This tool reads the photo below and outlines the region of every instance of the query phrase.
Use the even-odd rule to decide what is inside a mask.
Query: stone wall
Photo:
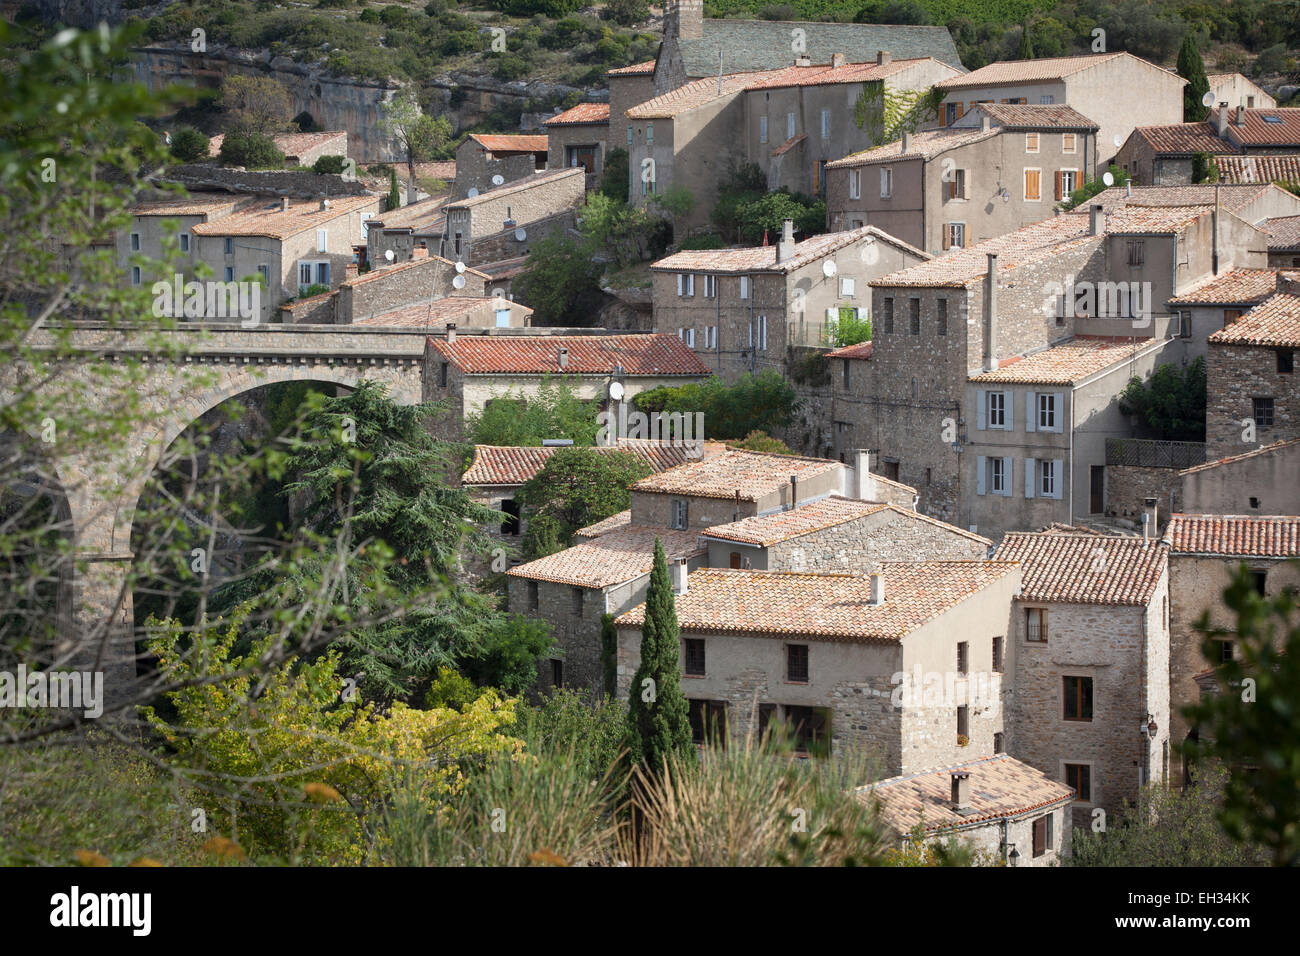
[[[165,176],[166,181],[179,183],[191,191],[220,190],[301,198],[315,198],[365,195],[367,191],[359,180],[347,181],[340,175],[316,173],[304,170],[245,170],[240,167],[225,167],[216,165],[194,164],[167,168]]]
[[[920,517],[884,511],[772,545],[767,551],[767,569],[772,570],[797,571],[851,571],[868,572],[881,561],[919,561],[953,559],[983,560],[987,555],[987,545],[944,528]]]
[[[1296,373],[1278,373],[1277,349],[1210,343],[1207,360],[1207,460],[1240,454],[1260,445],[1300,437],[1300,379]],[[1253,401],[1254,397],[1271,397],[1274,401],[1274,418],[1272,427],[1256,427],[1252,437],[1243,421],[1253,418]]]
[[[380,313],[405,306],[453,295],[484,296],[485,278],[469,269],[463,274],[467,285],[458,291],[451,285],[456,274],[452,263],[436,257],[425,257],[377,269],[349,280],[339,290],[341,320],[355,322]]]
[[[950,840],[965,844],[975,851],[999,860],[1005,856],[1004,842],[1015,847],[1017,855],[1016,868],[1055,866],[1069,853],[1072,830],[1069,805],[1050,810],[1052,843],[1040,857],[1033,857],[1033,824],[1045,813],[1036,811],[1009,821],[1004,832],[1002,820],[961,830],[946,830],[927,838],[926,843]]]
[[[516,226],[480,238],[475,237],[462,253],[462,259],[469,265],[479,265],[528,255],[533,244],[556,233],[563,233],[577,228],[575,211],[567,211],[527,223],[523,241],[516,237]]]
[[[1177,498],[1178,510],[1186,513],[1300,515],[1300,444],[1293,443],[1276,448],[1268,452],[1181,473],[1181,491]]]
[[[479,195],[530,175],[545,166],[544,160],[539,166],[534,154],[510,154],[498,156],[489,153],[473,140],[467,138],[456,151],[456,175],[452,199],[457,200],[467,198],[471,189],[477,190]],[[493,178],[499,174],[503,179],[503,184],[493,184]]]
[[[1108,516],[1132,519],[1140,524],[1141,516],[1145,509],[1144,498],[1155,497],[1158,502],[1159,514],[1163,520],[1173,511],[1184,511],[1179,493],[1181,484],[1178,469],[1140,466],[1107,465],[1105,471],[1105,512]],[[1174,503],[1171,509],[1171,492]]]
[[[605,612],[605,593],[601,589],[581,588],[545,581],[538,581],[512,576],[508,580],[508,605],[511,612],[542,619],[549,623],[555,645],[548,658],[563,661],[563,683],[568,686],[592,688],[598,695],[603,693],[603,668],[600,655],[601,618]],[[553,686],[551,668],[544,663],[539,673],[538,691],[550,690]],[[538,602],[535,606],[529,599],[530,584],[536,584]],[[582,593],[582,611],[575,613],[575,592]]]

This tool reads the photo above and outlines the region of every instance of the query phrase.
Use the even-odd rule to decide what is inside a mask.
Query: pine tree
[[[629,756],[632,762],[642,764],[652,772],[660,771],[670,756],[690,754],[692,742],[687,702],[682,692],[678,670],[679,652],[679,631],[672,588],[662,543],[656,538],[654,560],[647,594],[645,618],[642,627],[640,663],[629,690]]]
[[[1016,58],[1019,60],[1031,60],[1035,58],[1035,54],[1032,45],[1029,22],[1026,22],[1023,27]]]
[[[392,210],[401,207],[401,196],[398,184],[395,167],[390,170],[390,189],[387,198],[387,209]]]
[[[1208,114],[1208,109],[1202,101],[1209,88],[1202,58],[1190,32],[1184,39],[1177,60],[1177,74],[1188,81],[1184,89],[1184,122],[1199,122],[1204,120]]]

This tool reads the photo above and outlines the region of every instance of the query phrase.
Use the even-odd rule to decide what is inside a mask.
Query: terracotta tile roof
[[[1217,189],[1212,183],[1174,186],[1132,186],[1131,197],[1127,195],[1127,188],[1120,186],[1110,187],[1072,210],[1071,214],[1087,216],[1091,205],[1101,204],[1107,212],[1129,204],[1148,206],[1181,206],[1214,204]],[[1274,187],[1267,183],[1218,186],[1218,202],[1222,208],[1237,214]]]
[[[1230,106],[1227,133],[1232,140],[1251,146],[1300,146],[1300,108],[1242,109]],[[1212,125],[1217,124],[1218,107],[1210,110],[1207,120]],[[1240,113],[1243,122],[1238,126],[1235,121]]]
[[[882,512],[887,512],[926,522],[987,546],[993,544],[989,540],[933,518],[887,503],[846,498],[838,495],[832,495],[791,510],[746,518],[730,523],[712,526],[700,532],[703,537],[720,539],[764,547]]]
[[[866,360],[871,358],[872,352],[872,341],[868,341],[849,346],[838,348],[827,353],[827,358],[836,358]]]
[[[906,835],[919,823],[927,833],[1009,818],[1072,801],[1074,789],[1003,753],[955,765],[887,779],[856,789],[855,796],[865,804],[877,800],[883,820],[898,834]],[[959,770],[969,774],[971,810],[959,813],[951,807],[951,775]]]
[[[548,151],[548,137],[543,134],[469,134],[469,138],[485,150],[494,153],[544,153]]]
[[[870,605],[870,575],[857,573],[827,574],[719,569],[699,569],[689,575],[687,593],[675,597],[679,627],[683,633],[789,635],[849,642],[895,642],[994,583],[1019,571],[1018,564],[998,561],[935,561],[908,563],[882,563],[878,569],[884,578],[885,601],[879,605]],[[618,627],[639,627],[644,621],[645,603],[617,618]]]
[[[1150,601],[1167,567],[1167,550],[1153,541],[1144,542],[1140,537],[1064,531],[1013,532],[1006,535],[993,556],[994,560],[1020,562],[1023,570],[1021,599],[1025,600],[1082,604],[1144,606]]]
[[[1170,305],[1205,305],[1257,303],[1277,291],[1277,271],[1265,269],[1234,269],[1234,270],[1209,279],[1193,289],[1169,300]]]
[[[999,135],[998,127],[986,131],[979,128],[962,128],[948,127],[940,129],[916,133],[910,136],[908,150],[904,153],[902,139],[850,155],[827,164],[827,168],[832,169],[851,167],[916,158],[931,159],[951,149],[977,142]]]
[[[1293,251],[1300,250],[1300,215],[1295,216],[1279,217],[1266,219],[1262,227],[1269,235],[1268,248],[1270,252],[1279,251]]]
[[[580,125],[597,125],[608,124],[610,117],[610,103],[581,103],[543,122],[543,126]]]
[[[1068,105],[1041,105],[984,103],[976,107],[986,114],[997,124],[1007,129],[1096,131],[1100,128],[1097,123]]]
[[[577,336],[460,336],[450,346],[442,339],[429,339],[430,345],[465,374],[559,374],[558,349],[568,349],[568,361],[564,374],[611,374],[619,364],[629,376],[708,376],[710,371],[689,347],[676,336],[665,333]]]
[[[776,490],[787,486],[791,475],[795,475],[801,482],[843,467],[839,461],[729,449],[724,452],[701,460],[691,461],[638,481],[631,486],[632,491],[734,500],[738,494],[741,501],[754,501]]]
[[[443,209],[471,209],[479,205],[499,200],[530,189],[554,185],[565,180],[572,179],[585,183],[585,170],[581,167],[567,167],[561,169],[540,171],[486,191],[474,197],[470,197],[446,203]]]
[[[776,71],[774,75],[749,85],[745,89],[754,91],[784,88],[868,82],[884,79],[924,62],[939,63],[933,56],[913,59],[893,59],[887,64],[878,64],[874,59],[868,62],[848,63],[835,67],[828,64],[803,66],[795,65]]]
[[[442,328],[446,323],[489,305],[497,300],[491,296],[449,296],[380,313],[353,322],[358,326],[408,328]],[[523,317],[531,315],[533,310],[515,303],[505,302],[503,306],[522,312]]]
[[[1137,127],[1131,135],[1143,141],[1154,153],[1167,155],[1184,156],[1202,152],[1217,155],[1235,154],[1238,148],[1218,136],[1213,126],[1205,122],[1164,125]]]
[[[1214,344],[1272,346],[1300,348],[1300,296],[1286,293],[1276,293],[1244,314],[1241,318],[1210,335],[1208,341]]]
[[[386,263],[375,267],[368,272],[348,279],[342,284],[354,287],[373,282],[384,280],[396,273],[422,266],[427,266],[430,260],[441,263],[450,270],[457,264],[452,261],[437,255],[429,255],[419,258],[415,258],[390,265]],[[472,267],[467,267],[464,273],[486,279],[487,275]]]
[[[1193,554],[1250,557],[1289,558],[1300,556],[1300,516],[1195,515],[1174,513],[1171,518],[1162,543],[1168,546],[1174,554]]]
[[[1212,204],[1179,206],[1148,206],[1131,203],[1106,213],[1105,231],[1109,235],[1129,235],[1174,234],[1182,230],[1186,225],[1212,213]]]
[[[977,383],[1039,384],[1070,385],[1122,362],[1128,361],[1153,343],[1151,339],[1088,337],[1077,336],[1067,342],[1002,364],[997,370],[970,375],[969,382]]]
[[[607,71],[607,75],[640,75],[653,74],[656,66],[656,61],[654,59],[627,66],[613,69]]]
[[[609,532],[625,528],[631,526],[631,511],[629,509],[617,513],[603,520],[579,529],[574,532],[574,539],[589,540]]]
[[[282,211],[280,201],[248,207],[220,219],[195,225],[192,231],[200,236],[260,236],[282,240],[313,229],[327,226],[335,220],[357,211],[378,207],[380,198],[370,195],[330,198],[328,209],[320,210],[320,200],[290,201],[288,211]]]
[[[1284,448],[1300,444],[1300,438],[1279,441],[1239,454],[1225,457],[1188,468],[1177,472],[1180,477],[1228,465],[1252,458],[1275,453],[1275,452]]]
[[[695,250],[679,252],[651,264],[651,270],[668,272],[743,273],[758,272],[789,273],[860,240],[881,241],[921,259],[930,259],[929,254],[894,237],[873,226],[865,226],[854,230],[816,235],[796,243],[791,257],[778,265],[776,261],[777,245],[715,250]]]
[[[743,91],[752,84],[761,82],[782,72],[777,69],[745,73],[732,73],[723,75],[720,84],[717,76],[690,81],[672,91],[662,94],[630,108],[626,112],[627,118],[645,120],[670,119],[680,114]]]
[[[541,470],[552,455],[568,446],[506,446],[476,445],[473,460],[461,479],[463,485],[521,485],[533,477]],[[624,452],[632,455],[658,472],[679,465],[687,460],[686,448],[649,440],[622,440],[614,446],[597,446],[589,449],[598,453]]]
[[[938,89],[948,91],[971,88],[1058,80],[1129,54],[1121,53],[1099,54],[1011,61],[1000,61],[936,84]]]
[[[1253,155],[1221,157],[1216,160],[1221,183],[1268,183],[1273,182],[1300,183],[1300,155],[1281,155],[1265,156]]]
[[[703,553],[696,532],[628,525],[551,555],[511,568],[506,572],[510,576],[590,588],[603,588],[633,580],[651,571],[653,566],[655,538],[660,539],[669,562]]]
[[[188,196],[140,203],[130,208],[129,213],[134,216],[165,217],[212,215],[233,209],[243,198],[226,194],[212,194],[194,193]]]
[[[770,155],[773,157],[781,156],[788,152],[807,139],[807,134],[799,134],[788,139],[772,150]]]
[[[377,213],[371,223],[381,223],[385,229],[411,228],[418,231],[431,232],[435,226],[441,227],[445,220],[444,201],[436,199],[428,199],[390,210]]]
[[[483,263],[475,268],[484,273],[490,278],[496,280],[505,280],[518,275],[525,271],[528,258],[527,255],[489,263]]]
[[[286,157],[300,157],[303,152],[337,139],[343,148],[336,155],[345,155],[347,131],[337,130],[308,133],[285,133],[277,134],[272,137],[275,146]],[[209,139],[209,154],[214,157],[219,156],[224,140],[224,134],[216,134]]]

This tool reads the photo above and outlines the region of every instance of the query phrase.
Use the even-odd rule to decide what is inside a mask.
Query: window
[[[1048,824],[1050,820],[1050,815],[1045,815],[1034,820],[1032,826],[1032,857],[1037,858],[1043,856],[1048,848]]]
[[[1037,462],[1039,474],[1039,496],[1051,498],[1057,497],[1057,481],[1056,462],[1052,460],[1042,460]]]
[[[717,282],[717,276],[709,274],[704,276],[704,297],[709,298],[715,298],[717,294],[716,288]]]
[[[1235,322],[1240,319],[1244,311],[1240,309],[1225,309],[1223,314],[1225,327]]]
[[[448,385],[448,374],[449,362],[442,362],[440,367],[439,386],[445,389]]]
[[[1270,397],[1252,397],[1253,417],[1257,427],[1262,428],[1272,427],[1274,423],[1274,399]]]
[[[1041,201],[1041,170],[1034,168],[1026,168],[1024,171],[1024,201]]]
[[[695,344],[695,329],[693,328],[679,328],[679,337],[689,348],[694,348]]]
[[[258,267],[258,272],[261,277],[263,286],[269,289],[270,278],[269,265],[265,264],[260,264]]]
[[[796,120],[794,111],[787,114],[787,140],[793,138],[796,134]]]
[[[1092,677],[1066,676],[1063,679],[1063,719],[1075,721],[1091,721],[1093,716],[1093,694]]]
[[[968,671],[969,657],[969,642],[958,642],[957,647],[957,673],[964,676]]]
[[[234,252],[234,240],[230,237],[226,237],[224,240],[224,248],[223,250],[225,255],[232,255]]]
[[[701,639],[684,639],[684,672],[687,676],[704,677],[706,672],[705,655],[705,641]]]
[[[792,740],[796,754],[823,756],[829,754],[829,734],[831,723],[831,712],[829,708],[820,708],[788,705],[784,707],[785,719],[792,732]]]
[[[1254,108],[1255,104],[1255,96],[1247,96],[1247,101],[1246,105],[1248,109]]]
[[[716,349],[718,346],[718,326],[710,326],[705,328],[706,338],[705,348]]]
[[[633,144],[633,132],[632,127],[629,126],[627,129],[627,142],[629,146]]]
[[[506,309],[495,309],[495,327],[500,328],[506,328],[510,326],[511,312],[507,307]]]
[[[826,139],[830,137],[830,109],[823,109],[821,112],[821,138]]]
[[[571,611],[575,616],[579,616],[583,613],[584,597],[584,590],[580,587],[571,587]]]
[[[1230,640],[1220,640],[1218,650],[1218,663],[1224,663],[1232,660],[1234,656],[1234,642]]]
[[[967,186],[968,170],[964,169],[953,169],[947,184],[946,200],[955,200],[960,201],[968,198]]]
[[[1190,338],[1192,334],[1191,312],[1187,311],[1179,312],[1179,336],[1183,338]]]
[[[768,117],[764,115],[759,117],[759,142],[765,144],[768,142]]]
[[[190,249],[190,234],[187,232],[183,232],[179,234],[179,247],[181,252],[189,253]]]
[[[991,494],[1007,494],[1008,488],[1007,459],[1000,457],[991,457],[987,459],[988,475],[988,486]]]
[[[852,298],[855,294],[855,279],[851,277],[842,277],[840,281],[840,297]]]
[[[965,224],[958,222],[945,223],[942,238],[942,245],[944,249],[957,248],[964,248],[965,234]]]
[[[894,330],[894,297],[884,297],[882,304],[882,331],[886,334],[892,334]]]
[[[678,274],[677,276],[677,293],[679,297],[694,296],[694,274]]]
[[[1073,169],[1057,170],[1055,186],[1055,200],[1060,201],[1066,199],[1078,186],[1078,171]]]
[[[956,707],[956,720],[958,744],[969,741],[969,707],[966,705]]]
[[[653,123],[647,123],[646,128],[646,143],[648,146],[653,144]]]
[[[138,266],[133,266],[131,270],[131,279],[132,285],[137,286],[141,285],[141,268]]]
[[[539,607],[539,585],[537,581],[529,580],[527,583],[528,603],[529,610],[537,610]]]
[[[1260,507],[1260,499],[1252,495],[1249,499],[1249,504],[1252,509],[1258,510]]]
[[[987,397],[988,418],[987,423],[989,428],[1005,428],[1005,410],[1007,394],[1002,392],[988,392]]]
[[[995,754],[1004,752],[1004,742],[1005,734],[1002,732],[995,732],[993,739],[993,751]]]
[[[1062,133],[1062,152],[1068,154],[1076,153],[1077,149],[1077,134],[1073,133]]]
[[[1058,393],[1036,393],[1036,425],[1039,430],[1050,431],[1061,431],[1062,427],[1058,413]]]
[[[731,552],[729,556],[729,567],[732,569],[742,569],[742,555],[738,552]]]
[[[850,387],[851,364],[849,359],[842,359],[842,385],[847,391]]]
[[[562,687],[564,682],[563,669],[563,661],[559,659],[551,659],[551,665],[552,687]]]
[[[686,530],[688,526],[688,503],[687,499],[676,498],[672,500],[672,528],[679,530]]]
[[[1003,668],[1004,638],[1003,636],[992,637],[992,670],[995,672],[1002,672]]]
[[[140,234],[136,233],[130,233],[130,247],[131,251],[139,251],[141,247],[140,240]]]
[[[938,299],[936,302],[936,331],[938,336],[946,336],[948,329],[948,299]]]
[[[1040,96],[1040,105],[1054,105],[1054,95],[1046,94]]]
[[[750,299],[749,278],[746,276],[741,276],[739,280],[739,299],[746,300]]]
[[[1294,352],[1290,350],[1280,350],[1276,353],[1277,357],[1277,372],[1284,374],[1294,373]]]
[[[1252,569],[1250,573],[1255,591],[1261,596],[1266,596],[1266,591],[1267,571],[1264,570]]]
[[[223,273],[225,282],[230,282],[234,281],[234,268],[230,266],[226,266]]]
[[[1145,245],[1144,240],[1128,240],[1126,244],[1127,248],[1127,263],[1131,266],[1139,266],[1144,265],[1145,261],[1144,247]]]
[[[909,326],[911,335],[919,335],[920,329],[920,307],[921,299],[914,297],[909,299]]]
[[[807,683],[809,678],[808,645],[804,644],[786,644],[786,681],[790,683]]]
[[[1091,801],[1090,774],[1090,766],[1086,764],[1065,764],[1065,774],[1066,784],[1074,789],[1077,793],[1077,799],[1083,801]]]
[[[1025,140],[1025,149],[1026,153],[1039,153],[1039,132],[1027,132]]]
[[[697,745],[704,745],[710,743],[725,747],[727,734],[726,701],[688,699],[688,717],[692,732],[693,742]]]
[[[892,198],[893,181],[892,168],[882,168],[880,171],[880,194],[881,198]]]
[[[1046,608],[1026,608],[1026,641],[1034,643],[1048,643],[1048,617]]]
[[[850,169],[848,175],[849,199],[859,199],[861,192],[861,170],[855,169]]]

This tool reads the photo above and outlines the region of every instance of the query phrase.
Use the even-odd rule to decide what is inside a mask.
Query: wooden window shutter
[[[945,223],[942,229],[942,249],[947,250],[950,248],[950,227]]]
[[[1055,200],[1059,201],[1063,199],[1063,175],[1062,171],[1058,170],[1055,173]]]

